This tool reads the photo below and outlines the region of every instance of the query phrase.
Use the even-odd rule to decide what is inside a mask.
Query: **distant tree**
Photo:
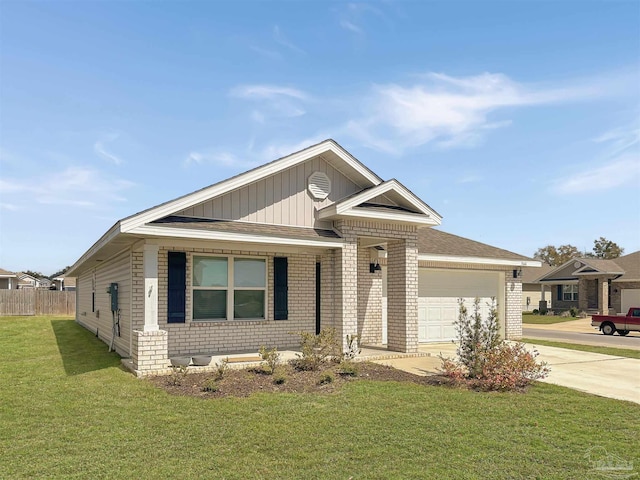
[[[593,257],[603,259],[614,259],[619,257],[624,253],[624,249],[619,246],[614,242],[607,239],[601,236],[600,238],[594,241],[593,253]]]
[[[49,279],[53,279],[60,276],[64,275],[70,268],[70,266],[67,266],[53,274],[48,277]]]
[[[48,278],[47,276],[40,272],[37,272],[29,270],[26,270],[22,272],[24,273],[31,276],[35,278]]]
[[[573,245],[568,244],[557,247],[550,245],[539,249],[535,252],[534,257],[552,266],[559,266],[575,257],[579,257],[581,252]]]

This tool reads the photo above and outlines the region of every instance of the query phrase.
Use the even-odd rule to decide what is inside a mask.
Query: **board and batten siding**
[[[331,222],[316,221],[315,209],[320,209],[359,191],[364,187],[356,184],[320,157],[318,157],[221,196],[176,213],[181,216],[242,221],[260,223],[322,228],[331,228]],[[325,172],[331,181],[331,192],[325,200],[315,200],[307,191],[307,182],[310,175],[316,171]]]
[[[118,304],[120,311],[120,336],[115,338],[115,350],[122,356],[129,356],[130,352],[131,326],[131,267],[130,251],[124,251],[93,270],[82,273],[77,280],[77,304],[76,319],[78,323],[94,333],[98,332],[98,337],[109,346],[112,336],[112,327],[113,321],[111,309],[111,299],[107,289],[111,283],[118,283]],[[95,271],[95,311],[92,311],[92,278]]]

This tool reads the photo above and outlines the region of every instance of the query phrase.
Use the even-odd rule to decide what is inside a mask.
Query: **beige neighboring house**
[[[55,286],[55,290],[62,291],[75,291],[76,287],[76,279],[73,277],[60,276],[53,278],[52,285]]]
[[[39,288],[48,289],[51,285],[51,280],[42,278],[37,278],[31,275],[21,272],[17,273],[19,280],[19,289],[24,289]]]
[[[541,265],[539,261],[434,229],[442,223],[439,214],[395,179],[385,181],[331,139],[296,153],[118,221],[66,273],[77,278],[76,320],[128,358],[139,376],[166,369],[169,358],[182,355],[256,352],[261,345],[282,349],[297,348],[299,339],[290,332],[317,332],[326,327],[334,327],[345,349],[348,335],[360,335],[361,343],[403,352],[416,352],[420,343],[448,341],[454,338],[459,298],[481,298],[483,307],[495,296],[505,337],[518,339],[522,333],[520,267]],[[114,336],[113,321],[120,321]]]
[[[613,314],[626,313],[630,307],[640,306],[640,250],[633,253],[610,260],[587,258],[575,258],[539,277],[537,283],[545,288],[553,303],[553,310],[568,310],[573,307],[588,313],[609,313]]]
[[[0,268],[0,289],[18,289],[18,274]]]
[[[521,279],[522,281],[522,312],[529,312],[540,308],[540,302],[542,299],[542,290],[546,290],[545,298],[547,303],[547,309],[553,309],[553,298],[549,294],[549,287],[543,284],[537,283],[539,278],[555,269],[555,268],[543,262],[541,267],[523,267]]]

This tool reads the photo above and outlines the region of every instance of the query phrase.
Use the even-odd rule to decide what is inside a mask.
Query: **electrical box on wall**
[[[110,295],[111,299],[111,311],[114,312],[118,311],[118,284],[116,283],[111,283],[107,291]]]

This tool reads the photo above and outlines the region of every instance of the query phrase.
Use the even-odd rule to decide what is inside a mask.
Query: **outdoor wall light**
[[[518,268],[513,270],[513,278],[518,278],[522,276],[522,268]]]
[[[370,263],[370,273],[374,273],[381,270],[381,266],[379,264],[377,260],[375,263]]]

